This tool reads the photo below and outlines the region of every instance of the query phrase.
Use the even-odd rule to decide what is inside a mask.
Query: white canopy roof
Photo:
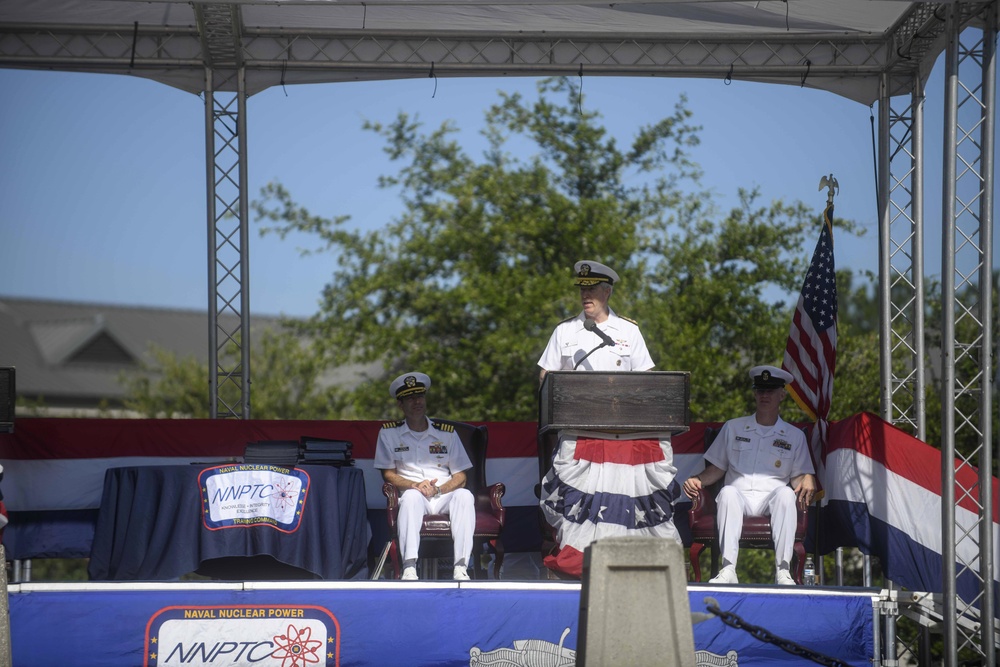
[[[877,99],[880,75],[890,74],[891,95],[909,91],[915,75],[925,78],[940,50],[945,17],[940,4],[861,0],[762,0],[754,2],[654,0],[635,3],[582,4],[570,0],[249,0],[225,3],[167,0],[5,0],[0,3],[0,66],[119,73],[151,78],[195,93],[206,89],[206,68],[213,70],[212,88],[235,91],[235,70],[244,68],[247,93],[253,94],[273,85],[436,76],[493,76],[561,74],[712,77],[787,83],[829,90],[867,104]],[[969,17],[987,3],[961,3]]]

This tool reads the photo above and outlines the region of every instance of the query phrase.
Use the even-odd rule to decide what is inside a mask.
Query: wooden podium
[[[546,374],[539,391],[538,441],[539,451],[540,479],[548,472],[560,430],[573,429],[619,434],[656,431],[674,434],[687,431],[689,427],[690,373],[677,371],[624,372],[580,371],[553,371]]]

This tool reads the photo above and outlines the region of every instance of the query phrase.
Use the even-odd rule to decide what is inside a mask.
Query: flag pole
[[[795,402],[814,423],[810,433],[809,446],[815,466],[820,491],[816,498],[821,501],[815,508],[815,551],[819,553],[819,510],[824,495],[825,461],[828,424],[836,362],[838,308],[834,258],[833,227],[834,196],[839,193],[839,184],[832,173],[821,178],[818,190],[827,189],[827,200],[823,215],[823,225],[794,311],[784,355],[782,366],[794,379],[785,387]],[[843,578],[838,572],[838,581]]]
[[[820,191],[825,185],[828,189],[827,196],[827,203],[824,213],[824,224],[829,224],[832,232],[832,219],[833,201],[835,194],[839,194],[839,185],[832,173],[828,176],[822,177],[819,186]],[[843,548],[838,546],[835,551],[835,562],[836,582],[839,587],[843,587]],[[816,511],[816,550],[819,546],[820,516],[820,508],[817,504]],[[820,581],[822,582],[825,574],[825,570],[822,556],[817,556],[820,564]],[[821,446],[824,451],[826,447],[826,433],[821,434],[822,442]]]

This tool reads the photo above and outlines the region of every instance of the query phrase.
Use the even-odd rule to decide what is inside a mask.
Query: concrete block
[[[690,667],[696,664],[691,614],[687,590],[687,576],[682,547],[672,540],[640,537],[622,537],[599,540],[585,549],[580,605],[577,664],[583,667],[615,666],[656,667]]]

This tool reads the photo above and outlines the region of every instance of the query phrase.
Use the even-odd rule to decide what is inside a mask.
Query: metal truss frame
[[[933,604],[906,604],[904,614],[919,621],[922,632],[934,627],[944,635],[944,665],[956,665],[961,651],[983,657],[983,664],[996,664],[996,631],[992,610],[994,606],[993,582],[992,447],[992,373],[994,349],[992,341],[992,229],[993,225],[996,5],[982,8],[980,29],[964,29],[967,19],[958,5],[947,9],[946,32],[945,135],[942,202],[942,318],[941,323],[942,437],[942,539],[944,592]],[[892,91],[907,87],[891,83],[892,72],[885,75],[880,98],[879,149],[880,230],[880,344],[882,417],[907,428],[918,438],[926,439],[925,297],[923,279],[923,94],[919,78],[914,80],[909,97],[893,97]],[[973,577],[979,586],[974,599],[964,600],[958,595],[957,576]],[[957,454],[955,437],[969,435],[976,441],[972,451]],[[957,523],[956,503],[977,510],[974,520]],[[887,635],[894,636],[894,622],[887,622]]]
[[[238,18],[235,8],[228,6],[207,6],[197,8],[198,21],[204,40],[203,50],[209,64],[220,66],[219,70],[205,67],[206,146],[209,252],[209,327],[210,417],[250,418],[250,368],[249,231],[245,73],[240,56]],[[220,92],[220,89],[236,88],[234,93]]]
[[[890,97],[887,92],[894,88],[885,74],[879,104],[878,185],[880,213],[879,240],[879,276],[881,417],[907,430],[917,438],[926,440],[925,328],[923,184],[923,85],[919,76],[914,77],[911,95]],[[929,630],[926,624],[918,625],[917,646],[911,646],[897,632],[896,622],[899,611],[893,582],[886,582],[890,588],[882,594],[892,596],[879,607],[880,620],[884,623],[886,665],[898,664],[897,657],[919,655],[929,641]],[[870,557],[864,556],[864,581],[869,587],[872,581]],[[876,653],[880,659],[883,650],[880,646]]]
[[[880,271],[879,290],[881,319],[880,323],[882,396],[882,418],[908,429],[919,439],[926,440],[925,328],[923,182],[923,88],[919,77],[912,85],[913,92],[907,96],[890,97],[885,94],[880,100],[880,116],[879,175],[879,193],[887,199],[881,209],[880,240]],[[885,85],[882,90],[887,91],[892,87]]]
[[[893,53],[893,44],[881,38],[847,40],[841,35],[816,35],[804,42],[802,36],[772,37],[765,39],[695,35],[677,38],[631,36],[626,38],[583,33],[566,36],[524,33],[482,35],[426,32],[420,33],[279,29],[242,29],[240,49],[245,64],[257,70],[344,72],[344,80],[355,78],[402,78],[412,69],[423,76],[433,62],[439,75],[485,76],[522,73],[535,76],[577,72],[581,64],[590,73],[611,75],[724,76],[734,67],[756,76],[804,74],[808,66],[814,76],[876,75],[894,62],[911,62]],[[119,26],[19,26],[4,27],[0,48],[0,66],[92,70],[100,67],[160,70],[204,67],[201,36],[197,30],[142,26],[126,32]],[[199,5],[199,14],[219,6]]]
[[[209,328],[210,418],[228,417],[250,419],[250,333],[247,170],[246,165],[246,97],[238,93],[217,93],[209,86],[205,92],[207,153],[207,179],[209,255]],[[213,78],[209,70],[205,78]]]
[[[842,34],[779,34],[761,38],[737,35],[687,34],[680,36],[521,32],[460,35],[451,32],[371,31],[241,28],[239,4],[195,4],[197,27],[38,25],[0,26],[0,66],[115,72],[170,80],[163,72],[183,70],[199,71],[207,65],[221,75],[216,91],[236,92],[236,77],[218,70],[241,66],[258,74],[270,71],[271,77],[260,77],[246,89],[250,95],[297,74],[309,81],[343,81],[426,76],[432,66],[436,76],[487,76],[577,74],[627,76],[743,77],[749,80],[804,81],[811,77],[832,78],[876,77],[887,70],[897,74],[892,81],[904,87],[889,92],[902,95],[911,78],[902,74],[918,72],[924,55],[943,34],[942,4],[919,4],[889,35],[849,38]],[[961,3],[962,11],[974,15],[983,3]]]
[[[975,650],[986,659],[984,664],[995,664],[995,637],[991,623],[981,623],[977,631],[967,629],[960,619],[992,618],[994,606],[993,573],[995,555],[993,551],[992,470],[993,453],[992,424],[992,259],[994,123],[996,62],[996,6],[985,11],[983,31],[963,30],[957,10],[949,12],[946,51],[944,178],[942,196],[942,368],[942,489],[944,637],[946,665],[957,665],[959,651]],[[974,578],[979,594],[964,601],[958,593],[957,577]],[[975,518],[958,523],[955,504],[975,508]],[[970,450],[958,451],[956,437],[968,435],[975,445]]]

